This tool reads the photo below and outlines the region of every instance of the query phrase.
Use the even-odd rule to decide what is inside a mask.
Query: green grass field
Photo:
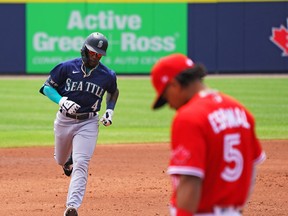
[[[41,146],[49,146],[53,145],[53,123],[58,106],[45,97],[41,95],[38,91],[47,77],[30,78],[26,77],[12,79],[4,77],[0,79],[0,147]],[[174,111],[166,107],[158,111],[151,111],[151,105],[155,95],[148,77],[134,78],[130,78],[123,76],[118,79],[120,94],[113,119],[113,126],[105,128],[101,124],[98,142],[100,144],[166,142],[169,142],[169,133],[171,121]],[[233,96],[243,103],[254,115],[256,119],[256,123],[257,133],[260,139],[288,139],[288,77],[242,77],[222,77],[212,76],[205,79],[206,83],[209,87],[220,90]],[[106,105],[104,105],[100,114],[101,116]]]

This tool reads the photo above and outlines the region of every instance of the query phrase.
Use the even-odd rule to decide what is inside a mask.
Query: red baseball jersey
[[[179,180],[179,175],[190,175],[200,177],[203,181],[200,201],[197,213],[206,212],[212,212],[215,205],[223,207],[230,206],[240,207],[244,205],[249,194],[253,166],[265,160],[265,155],[255,134],[255,124],[254,119],[250,112],[242,105],[234,99],[224,94],[209,90],[199,92],[186,104],[178,110],[173,120],[171,136],[171,146],[172,152],[168,172],[172,177],[173,192],[171,202],[172,206],[175,206],[176,196],[176,190]]]

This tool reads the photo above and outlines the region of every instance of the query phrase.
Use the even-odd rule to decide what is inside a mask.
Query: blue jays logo
[[[288,56],[288,17],[287,20],[287,29],[286,27],[282,25],[278,28],[274,27],[272,29],[272,36],[270,38],[271,41],[283,51],[282,54],[282,56]]]

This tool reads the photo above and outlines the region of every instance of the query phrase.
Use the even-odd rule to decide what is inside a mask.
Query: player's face
[[[89,66],[94,67],[97,65],[102,57],[102,54],[89,50],[88,51],[88,55],[89,59],[88,64],[89,62]]]
[[[162,96],[167,102],[171,108],[176,110],[180,108],[185,102],[183,96],[182,88],[180,84],[175,80],[171,80],[167,85]]]

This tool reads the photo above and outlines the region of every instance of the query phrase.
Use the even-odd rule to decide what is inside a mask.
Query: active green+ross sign
[[[170,53],[178,52],[187,53],[187,4],[177,4],[173,3],[161,4],[143,4],[91,3],[87,4],[83,3],[66,4],[62,3],[54,4],[32,3],[26,5],[26,28],[27,60],[26,64],[28,73],[47,73],[59,62],[72,58],[80,57],[80,49],[86,37],[92,32],[100,32],[107,36],[109,44],[107,56],[102,58],[102,62],[113,69],[118,73],[146,73],[150,71],[152,65],[161,57]]]

